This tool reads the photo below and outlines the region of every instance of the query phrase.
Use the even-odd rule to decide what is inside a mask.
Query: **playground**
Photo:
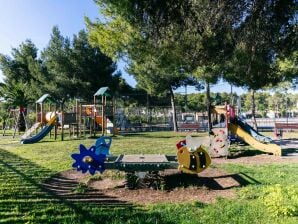
[[[113,94],[108,87],[101,87],[92,95],[93,99],[86,101],[77,98],[71,105],[60,104],[48,94],[44,94],[35,101],[35,111],[26,108],[10,110],[11,124],[3,128],[0,144],[0,215],[2,223],[14,223],[29,222],[37,223],[93,223],[99,221],[103,223],[180,223],[188,222],[197,223],[229,222],[234,223],[297,223],[298,205],[297,197],[298,159],[298,136],[295,123],[286,123],[281,120],[270,124],[272,129],[265,128],[266,133],[252,128],[251,119],[242,119],[237,107],[227,104],[209,106],[211,127],[205,117],[194,116],[190,113],[180,114],[178,120],[182,120],[179,131],[163,131],[162,128],[172,128],[168,121],[174,117],[166,110],[159,110],[155,113],[144,113],[144,109],[136,110],[139,117],[150,114],[150,118],[140,120],[157,120],[156,124],[148,123],[135,125],[132,121],[132,111],[117,108]],[[22,115],[24,119],[24,129],[17,131]]]
[[[211,132],[191,126],[186,122],[183,130],[175,132],[152,129],[149,133],[142,129],[120,128],[124,122],[116,122],[117,109],[109,88],[101,87],[93,96],[93,101],[87,102],[77,99],[71,109],[59,108],[49,94],[45,94],[36,101],[33,123],[29,127],[24,111],[14,110],[14,128],[4,128],[0,143],[0,165],[1,171],[0,180],[0,213],[1,221],[5,223],[33,222],[52,223],[62,222],[73,223],[93,223],[99,220],[103,223],[178,223],[192,220],[193,223],[212,223],[216,220],[224,223],[228,221],[234,223],[297,223],[298,201],[297,202],[298,135],[295,131],[295,127],[281,122],[277,123],[272,131],[258,132],[247,121],[240,118],[235,107],[228,104],[210,107],[212,128]],[[21,114],[25,117],[25,130],[16,132]],[[181,211],[174,218],[171,214],[177,210]],[[222,207],[229,208],[223,212]],[[206,124],[202,121],[198,126]]]
[[[1,0],[0,14],[5,22],[1,23],[0,40],[0,224],[48,224],[64,223],[79,224],[248,224],[298,224],[298,69],[297,0],[281,1],[198,1],[194,0],[138,1],[87,0],[74,3],[67,1],[29,1]]]

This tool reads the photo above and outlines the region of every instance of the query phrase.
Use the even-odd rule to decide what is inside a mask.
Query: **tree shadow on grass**
[[[118,198],[105,195],[101,192],[93,189],[89,189],[82,193],[76,193],[72,190],[76,188],[78,183],[74,180],[62,177],[58,175],[54,175],[52,171],[44,168],[26,159],[2,149],[0,149],[0,217],[0,221],[4,223],[22,223],[26,222],[43,223],[111,223],[123,223],[131,221],[142,223],[149,223],[148,220],[164,223],[171,223],[170,221],[164,220],[161,213],[152,212],[148,213],[144,210],[136,207],[130,203],[116,199]],[[50,175],[52,177],[49,182]]]

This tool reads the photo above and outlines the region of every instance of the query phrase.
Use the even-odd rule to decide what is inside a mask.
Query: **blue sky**
[[[30,38],[40,51],[46,46],[49,40],[51,32],[53,26],[57,25],[63,35],[71,37],[80,30],[85,28],[84,16],[87,16],[92,19],[99,17],[99,11],[93,0],[0,0],[0,53],[9,55],[13,47],[18,47],[20,43]],[[230,91],[230,86],[225,83],[220,82],[219,84],[212,87],[211,91],[217,92]],[[123,76],[130,85],[134,86],[135,82],[133,78],[123,72]],[[123,70],[125,66],[122,62],[118,65],[119,69]],[[243,89],[235,88],[233,89],[238,93],[242,93]],[[0,81],[4,80],[0,69]],[[194,92],[194,88],[188,88],[188,92]],[[178,92],[184,92],[184,88],[178,90]]]

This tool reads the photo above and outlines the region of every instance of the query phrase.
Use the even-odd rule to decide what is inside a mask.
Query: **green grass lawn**
[[[47,138],[38,143],[27,145],[22,145],[10,136],[0,138],[0,223],[126,223],[217,223],[298,223],[298,164],[275,164],[257,165],[231,164],[217,165],[217,167],[231,173],[238,173],[247,179],[248,185],[235,189],[238,195],[236,199],[225,199],[219,198],[215,204],[204,204],[199,202],[175,204],[162,204],[143,206],[123,204],[110,206],[97,204],[93,202],[74,202],[66,201],[45,190],[42,184],[45,179],[58,172],[71,169],[72,160],[70,154],[77,151],[80,143],[90,147],[94,143],[95,139],[72,140],[66,137],[64,142]],[[175,143],[185,137],[184,133],[156,132],[114,137],[111,149],[112,154],[157,153],[175,154]],[[201,136],[205,134],[197,134]]]

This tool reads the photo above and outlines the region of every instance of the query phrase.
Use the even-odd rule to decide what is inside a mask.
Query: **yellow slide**
[[[281,156],[281,147],[275,144],[269,143],[270,144],[260,142],[258,141],[254,138],[248,133],[239,126],[236,124],[229,123],[229,129],[232,133],[232,134],[236,135],[251,146],[256,149],[262,151],[269,153],[273,153],[274,155]]]

